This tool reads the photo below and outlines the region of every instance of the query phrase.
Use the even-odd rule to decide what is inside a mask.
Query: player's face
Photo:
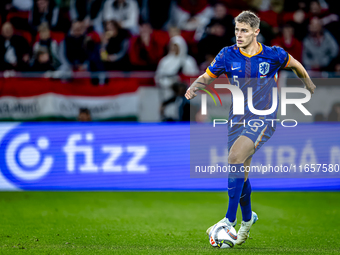
[[[235,33],[237,46],[241,48],[245,48],[252,43],[254,39],[255,39],[259,32],[259,29],[255,29],[253,28],[249,25],[245,23],[240,23],[236,22],[235,29]]]

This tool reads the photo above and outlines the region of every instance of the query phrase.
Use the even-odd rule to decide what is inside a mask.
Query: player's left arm
[[[285,67],[285,69],[289,69],[291,70],[301,79],[305,86],[305,88],[309,90],[311,94],[313,94],[316,87],[310,78],[306,70],[300,62],[295,59],[290,55],[290,60],[289,64]]]

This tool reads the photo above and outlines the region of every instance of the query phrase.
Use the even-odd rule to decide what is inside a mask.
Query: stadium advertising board
[[[190,146],[190,124],[145,124],[127,123],[123,124],[109,123],[1,123],[0,128],[0,167],[1,171],[0,182],[0,190],[225,190],[227,186],[227,179],[218,177],[215,172],[190,167],[190,155],[197,152],[202,162],[221,167],[226,166],[227,154],[226,140],[227,130],[225,125],[217,127],[218,132],[210,133],[207,124],[197,124],[197,131],[203,135],[196,143],[194,152]],[[304,189],[313,190],[317,189],[334,190],[340,188],[340,149],[339,124],[326,124],[301,124],[288,132],[286,128],[278,127],[278,135],[273,137],[262,150],[254,156],[254,171],[250,174],[254,190],[297,190]],[[270,174],[270,166],[279,166],[282,165],[282,173],[274,167]],[[214,147],[207,146],[212,140],[219,141]],[[288,176],[284,171],[287,167],[294,168]],[[325,133],[321,136],[315,135],[321,130]]]

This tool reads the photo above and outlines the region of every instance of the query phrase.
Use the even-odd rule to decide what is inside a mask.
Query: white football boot
[[[251,220],[250,220],[246,222],[242,221],[241,226],[237,234],[237,239],[236,244],[240,245],[244,243],[247,239],[249,237],[249,233],[251,226],[257,222],[258,221],[258,217],[256,213],[254,212],[252,212],[252,216]]]
[[[235,227],[237,223],[237,219],[236,218],[234,222],[230,222],[225,216],[223,219],[218,222],[219,223],[226,223],[226,224],[231,226],[234,227]],[[207,229],[206,232],[207,235],[211,234],[210,233],[210,232],[217,223]]]

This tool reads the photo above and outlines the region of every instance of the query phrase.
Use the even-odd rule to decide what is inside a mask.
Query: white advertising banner
[[[52,117],[75,118],[77,117],[80,108],[88,108],[90,111],[93,119],[96,120],[107,119],[119,117],[136,116],[138,115],[138,109],[139,101],[137,92],[127,93],[112,96],[91,97],[81,96],[68,96],[52,93],[48,93],[40,95],[28,97],[18,97],[6,96],[0,97],[0,119],[21,119],[26,120],[44,117]]]

